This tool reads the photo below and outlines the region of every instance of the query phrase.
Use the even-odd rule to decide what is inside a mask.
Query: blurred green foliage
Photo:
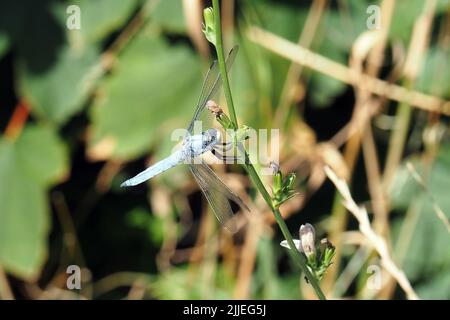
[[[392,186],[392,202],[394,209],[406,210],[412,205],[414,209],[405,217],[398,218],[395,224],[405,220],[414,231],[411,235],[404,234],[404,238],[397,238],[397,242],[406,242],[407,247],[405,257],[402,265],[409,279],[418,283],[418,294],[422,297],[427,299],[450,297],[450,252],[449,248],[450,234],[444,223],[439,218],[432,204],[437,204],[445,213],[450,212],[450,199],[448,195],[448,183],[450,179],[450,144],[445,144],[442,148],[431,168],[426,170],[424,164],[416,157],[408,159],[427,184],[426,190],[414,179],[405,165],[399,170]]]
[[[213,279],[207,278],[199,266],[185,263],[158,270],[159,249],[171,235],[181,247],[193,246],[195,242],[193,231],[169,227],[180,220],[182,203],[188,203],[193,210],[193,219],[198,221],[201,201],[196,194],[184,195],[176,191],[189,182],[180,169],[157,179],[174,194],[167,212],[153,212],[148,200],[155,190],[122,191],[117,188],[120,181],[143,168],[147,154],[166,155],[173,146],[170,137],[171,129],[185,127],[192,115],[203,77],[209,62],[200,58],[188,36],[182,0],[150,1],[149,11],[138,33],[132,36],[123,31],[147,2],[140,0],[42,0],[0,1],[0,60],[2,81],[10,83],[11,92],[0,91],[2,125],[12,118],[16,101],[26,101],[32,113],[16,140],[3,135],[0,139],[0,265],[10,274],[25,280],[49,280],[60,262],[59,251],[64,246],[63,231],[50,200],[50,193],[56,191],[64,194],[86,258],[85,262],[96,280],[111,273],[128,270],[151,274],[150,294],[157,298],[232,298],[236,280],[221,260],[210,262],[217,266]],[[310,2],[236,0],[235,21],[235,40],[240,46],[240,52],[232,71],[232,88],[238,115],[244,123],[256,128],[270,128],[283,88],[290,63],[249,41],[245,32],[247,25],[257,25],[294,42],[298,42],[310,9]],[[412,223],[414,231],[402,265],[420,296],[428,298],[450,298],[450,274],[449,235],[430,207],[429,195],[414,182],[403,166],[399,171],[391,194],[396,215],[393,228],[398,236],[412,202],[419,208]],[[341,64],[346,64],[354,41],[366,28],[366,7],[375,1],[363,0],[331,1],[315,33],[310,49]],[[329,121],[346,124],[344,106],[350,111],[354,102],[347,85],[311,70],[304,70],[301,80],[306,90],[305,101],[293,107],[291,123],[300,123],[305,119],[304,108],[322,123],[314,128],[318,136],[335,134],[328,126]],[[277,241],[279,234],[264,236],[258,240],[256,268],[251,277],[251,297],[264,299],[301,298],[298,275],[290,272]],[[438,44],[436,27],[416,84],[417,89],[446,99],[450,98],[449,51]],[[398,42],[407,49],[414,23],[423,8],[423,0],[399,0],[396,5],[389,36],[389,47]],[[444,144],[426,179],[429,191],[447,215],[450,210],[448,183],[450,179],[450,148]],[[327,219],[331,204],[324,210],[324,200],[315,198],[302,215],[288,221],[292,230],[297,230],[301,218],[321,223]],[[111,189],[99,192],[97,184],[103,168],[117,161],[129,161],[128,167],[111,178]],[[81,30],[66,29],[67,6],[74,4],[81,7]],[[118,38],[127,36],[123,50],[114,53],[112,67],[104,70],[105,55]],[[435,20],[441,24],[448,12],[448,0],[438,0]],[[364,189],[357,194],[363,201],[368,199]],[[330,197],[332,190],[326,190],[317,197]],[[421,161],[411,160],[422,173]],[[282,133],[291,133],[292,128],[286,127]],[[393,68],[391,60],[383,68]],[[362,168],[353,174],[362,176]],[[381,137],[378,146],[384,147]],[[411,152],[422,152],[419,147]]]
[[[29,125],[22,133],[19,139],[13,143],[3,137],[0,141],[0,264],[7,270],[20,277],[29,278],[36,277],[47,256],[47,237],[49,229],[49,217],[48,212],[49,206],[46,193],[50,186],[67,174],[67,151],[65,146],[57,135],[49,127]]]
[[[98,102],[94,103],[91,115],[93,130],[92,145],[104,138],[109,137],[114,140],[114,151],[110,156],[128,159],[141,155],[148,150],[150,144],[160,140],[158,131],[161,123],[169,120],[173,128],[187,126],[187,120],[192,113],[192,106],[195,105],[201,82],[200,64],[194,53],[183,45],[176,45],[170,46],[160,37],[145,34],[138,36],[122,55],[119,65],[100,87],[103,92]],[[171,121],[172,115],[178,115],[175,121]]]

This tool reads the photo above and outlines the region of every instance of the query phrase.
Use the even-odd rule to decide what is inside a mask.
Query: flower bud
[[[288,176],[286,180],[285,184],[288,190],[290,190],[294,189],[294,185],[296,177],[296,174],[293,172],[291,172]]]
[[[205,107],[215,115],[217,121],[221,124],[223,128],[228,129],[232,129],[233,125],[231,121],[228,117],[223,111],[221,107],[214,101],[212,100],[208,100]]]
[[[215,45],[216,40],[216,36],[214,19],[214,15],[213,8],[209,7],[205,8],[203,12],[204,18],[203,32],[208,41]]]
[[[206,103],[206,108],[213,113],[216,117],[221,115],[222,113],[223,115],[223,111],[219,105],[213,100],[208,100]]]
[[[300,228],[299,233],[302,247],[304,252],[308,259],[311,257],[315,256],[316,251],[315,244],[315,232],[314,228],[311,224],[307,223],[305,225],[301,225]]]
[[[274,174],[278,173],[280,170],[280,165],[277,163],[273,161],[270,162],[270,167],[273,173]]]
[[[320,249],[322,261],[323,264],[327,266],[330,264],[332,259],[335,254],[335,248],[332,244],[327,238],[323,238],[320,242]]]
[[[271,167],[274,173],[273,182],[273,188],[274,194],[275,192],[278,197],[278,194],[280,191],[282,187],[282,180],[283,178],[282,173],[283,172],[279,171],[279,167],[273,167],[271,162]]]

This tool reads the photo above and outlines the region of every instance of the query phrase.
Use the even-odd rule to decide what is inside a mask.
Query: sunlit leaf
[[[80,111],[89,91],[93,67],[98,61],[98,55],[95,49],[89,48],[84,51],[79,51],[75,48],[64,47],[57,55],[53,65],[43,72],[35,73],[26,66],[26,61],[19,62],[19,86],[21,95],[27,99],[35,112],[41,117],[57,123],[62,123],[75,113]]]
[[[18,140],[14,142],[1,138],[0,143],[0,264],[7,271],[19,277],[30,279],[38,275],[47,256],[47,237],[50,226],[48,201],[46,195],[48,187],[62,177],[67,172],[67,158],[65,149],[62,143],[51,129],[42,127],[26,127]]]

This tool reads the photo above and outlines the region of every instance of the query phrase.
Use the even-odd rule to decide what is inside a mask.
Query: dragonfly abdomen
[[[127,180],[121,184],[121,187],[135,186],[136,185],[146,181],[167,170],[171,168],[184,161],[184,155],[182,150],[176,151],[166,158],[160,161],[138,174],[134,177]]]

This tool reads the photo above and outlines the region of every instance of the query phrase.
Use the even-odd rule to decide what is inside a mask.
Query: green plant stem
[[[261,180],[256,170],[249,160],[248,152],[245,152],[245,166],[244,166],[252,181],[274,214],[276,221],[289,245],[290,249],[288,252],[295,263],[304,273],[309,282],[312,286],[318,298],[322,300],[327,300],[321,289],[317,281],[308,268],[306,259],[296,248],[291,235],[278,208],[274,207],[271,197]],[[219,65],[221,75],[224,86],[224,90],[232,122],[236,130],[238,125],[234,107],[226,68],[222,42],[220,15],[219,2],[218,0],[213,0],[213,6],[215,23],[216,41],[215,47],[216,49]]]
[[[326,300],[326,298],[321,289],[316,278],[312,274],[308,268],[306,258],[298,252],[297,248],[296,248],[291,235],[285,222],[278,208],[274,208],[270,195],[261,180],[254,167],[251,163],[245,164],[245,168],[250,177],[265,200],[267,204],[271,209],[275,217],[276,221],[289,245],[290,249],[288,251],[291,257],[298,267],[304,272],[306,277],[316,293],[319,299]],[[248,158],[247,153],[244,157]]]
[[[411,119],[412,110],[409,104],[401,103],[398,108],[395,117],[394,128],[389,141],[388,153],[387,154],[384,177],[384,187],[387,188],[390,184],[401,160],[404,151]]]
[[[229,82],[223,49],[222,33],[220,12],[219,1],[217,0],[213,0],[214,21],[215,27],[216,39],[216,43],[215,47],[217,52],[217,56],[219,64],[219,67],[222,78],[225,96],[230,114],[231,120],[235,127],[234,129],[238,129],[238,123],[236,115]]]

